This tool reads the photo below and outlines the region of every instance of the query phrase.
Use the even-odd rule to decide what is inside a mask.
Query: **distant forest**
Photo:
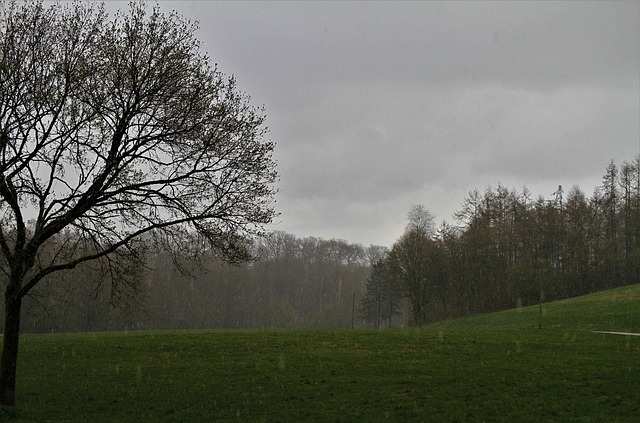
[[[415,324],[530,305],[640,282],[640,155],[631,163],[626,162],[619,168],[612,161],[607,167],[600,186],[596,187],[589,199],[577,185],[565,192],[561,185],[550,198],[541,197],[533,198],[526,188],[519,192],[501,185],[484,191],[472,190],[464,200],[462,208],[455,216],[459,227],[444,223],[436,229],[427,210],[417,208],[413,209],[405,232],[393,246],[386,258],[374,264],[363,303],[366,317],[378,325],[406,309],[407,300],[410,310],[409,323]]]
[[[114,292],[108,278],[98,278],[99,270],[87,265],[72,271],[59,273],[41,284],[36,292],[28,298],[23,306],[23,327],[25,331],[41,332],[160,329],[235,328],[279,328],[298,327],[321,328],[351,328],[353,321],[353,303],[364,296],[365,283],[370,271],[369,263],[381,259],[383,247],[365,247],[340,240],[324,240],[312,237],[301,239],[283,232],[273,232],[256,244],[257,261],[235,266],[207,254],[194,263],[167,253],[148,254],[148,269],[140,274],[138,285]],[[356,315],[358,326],[362,325],[361,319]]]
[[[567,190],[560,186],[551,197],[535,197],[525,188],[519,191],[500,185],[470,192],[455,216],[456,225],[444,222],[436,227],[426,207],[411,210],[406,230],[390,248],[308,237],[303,238],[277,231],[255,242],[256,261],[234,267],[206,254],[198,263],[178,260],[170,253],[148,253],[148,269],[136,269],[138,282],[124,290],[113,290],[107,278],[89,264],[51,276],[30,295],[23,306],[23,331],[30,332],[210,328],[366,328],[410,325],[528,305],[575,296],[624,285],[640,283],[640,155],[630,163],[608,164],[602,182],[589,198],[577,185]]]

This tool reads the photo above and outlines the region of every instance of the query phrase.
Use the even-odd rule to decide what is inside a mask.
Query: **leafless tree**
[[[194,35],[197,26],[174,13],[164,16],[157,6],[150,11],[143,2],[131,4],[129,10],[109,18],[101,5],[79,2],[46,6],[39,2],[0,2],[0,266],[5,278],[5,316],[0,382],[0,405],[15,405],[15,382],[22,299],[46,276],[96,259],[115,282],[125,281],[126,267],[143,259],[137,247],[152,240],[196,250],[204,248],[233,263],[250,258],[248,239],[260,233],[273,216],[273,184],[277,178],[272,153],[275,145],[265,139],[264,112],[250,106],[248,96],[238,91],[235,81],[212,67]],[[65,230],[70,235],[57,238]]]
[[[423,205],[412,205],[407,216],[408,222],[405,231],[409,232],[417,230],[430,237],[435,236],[435,216]]]

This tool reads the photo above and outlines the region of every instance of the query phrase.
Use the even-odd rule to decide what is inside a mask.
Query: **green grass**
[[[0,419],[25,422],[203,422],[390,421],[471,422],[475,421],[564,422],[636,421],[640,413],[640,337],[599,334],[591,330],[640,331],[640,285],[546,305],[542,330],[538,329],[538,307],[533,307],[435,324],[418,329],[380,331],[197,331],[40,335],[26,335],[22,338],[18,376],[18,408],[0,410]]]

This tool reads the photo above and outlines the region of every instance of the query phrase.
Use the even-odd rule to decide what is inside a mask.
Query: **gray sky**
[[[534,195],[550,196],[560,183],[567,190],[576,183],[590,196],[610,161],[631,161],[640,151],[640,2],[413,2],[212,2],[160,2],[162,10],[176,9],[186,17],[200,21],[199,40],[223,73],[236,75],[240,89],[251,95],[255,106],[265,105],[271,139],[277,143],[276,158],[281,179],[276,207],[281,214],[272,228],[304,237],[341,238],[353,242],[390,246],[401,234],[411,204],[424,204],[437,218],[454,223],[453,216],[470,190],[500,184],[519,190],[525,184]]]

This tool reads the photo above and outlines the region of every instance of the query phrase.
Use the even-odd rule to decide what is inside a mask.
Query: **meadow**
[[[374,331],[236,330],[22,335],[18,372],[17,408],[0,410],[0,419],[19,422],[339,422],[418,421],[441,422],[570,422],[635,421],[640,414],[640,337],[605,334],[592,331],[619,331],[640,332],[640,285],[547,304],[543,308],[543,326],[540,330],[538,306],[444,322],[411,329]]]

